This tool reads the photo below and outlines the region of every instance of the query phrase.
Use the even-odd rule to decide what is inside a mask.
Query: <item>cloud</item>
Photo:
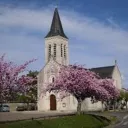
[[[67,11],[65,10],[61,10],[61,16],[63,23],[63,25],[68,35],[72,35],[77,38],[80,39],[91,41],[95,42],[95,44],[105,44],[103,45],[114,47],[114,50],[123,51],[123,52],[128,50],[128,42],[128,32],[119,28],[119,27],[114,29],[110,26],[108,26],[101,22],[96,19],[91,18],[83,16],[72,11],[72,12]],[[11,8],[3,8],[1,12],[3,14],[1,15],[0,16],[0,24],[1,26],[12,27],[21,27],[25,29],[29,29],[31,30],[47,32],[50,26],[52,18],[53,12],[53,10],[49,9],[49,10],[44,8],[43,10],[20,9],[19,8],[9,9]],[[117,25],[114,21],[113,23],[112,17],[107,20],[116,27]]]
[[[23,27],[28,29],[41,30],[42,30],[42,29],[47,27],[48,23],[47,21],[50,21],[51,17],[49,13],[50,12],[46,10],[42,11],[31,10],[27,9],[20,9],[16,8],[12,9],[8,8],[3,8],[1,13],[2,13],[0,17],[0,24],[6,26],[19,27]]]
[[[122,70],[128,67],[127,66],[128,59],[125,56],[128,54],[128,32],[120,27],[111,17],[107,19],[110,25],[106,25],[103,21],[101,23],[100,19],[96,19],[82,15],[76,12],[68,10],[61,9],[59,11],[61,18],[64,30],[66,34],[69,38],[70,53],[71,57],[70,56],[71,63],[75,62],[84,63],[90,67],[113,64],[114,60],[117,59]],[[0,37],[1,41],[0,46],[0,52],[1,54],[6,52],[10,58],[20,64],[24,60],[26,60],[34,58],[38,58],[38,60],[32,67],[40,69],[44,63],[44,37],[48,31],[50,27],[53,14],[53,7],[39,9],[35,9],[13,8],[1,7],[0,12]],[[126,70],[123,75],[128,76]],[[124,65],[123,63],[125,57],[126,62]]]
[[[112,17],[108,18],[107,21],[113,26],[111,27],[119,28],[119,25],[116,23],[115,22]]]

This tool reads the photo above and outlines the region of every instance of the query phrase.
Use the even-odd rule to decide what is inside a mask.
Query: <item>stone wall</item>
[[[10,111],[16,111],[16,106],[17,106],[21,103],[8,103],[6,104],[10,106]]]

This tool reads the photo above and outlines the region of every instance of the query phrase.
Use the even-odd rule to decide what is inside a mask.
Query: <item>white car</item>
[[[5,104],[0,104],[0,112],[10,112],[10,108],[9,105]]]

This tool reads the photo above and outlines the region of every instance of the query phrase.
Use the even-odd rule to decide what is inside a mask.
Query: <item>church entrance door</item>
[[[56,99],[55,95],[51,94],[53,95],[50,95],[50,110],[56,110]]]

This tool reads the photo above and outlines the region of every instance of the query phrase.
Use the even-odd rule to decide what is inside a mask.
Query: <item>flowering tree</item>
[[[32,102],[36,103],[37,101],[37,76],[39,72],[37,71],[28,71],[30,72],[26,75],[33,78],[34,79],[32,83],[30,83],[31,87],[28,93],[31,97]]]
[[[126,111],[128,109],[128,105],[127,107],[128,101],[128,91],[125,91],[124,94],[124,99],[126,106]]]
[[[118,104],[119,104],[121,109],[124,109],[125,105],[126,107],[126,111],[128,109],[128,105],[127,107],[128,101],[128,90],[126,89],[120,91],[120,96],[118,98]]]
[[[19,94],[17,100],[18,102],[22,102],[27,103],[28,109],[29,107],[29,103],[35,103],[36,105],[37,99],[37,74],[40,72],[36,71],[29,71],[29,73],[25,76],[28,76],[34,79],[33,80],[32,82],[27,84],[25,87],[27,87],[27,90],[23,91],[19,91],[21,92],[23,92]]]
[[[106,92],[108,92],[110,96],[108,100],[106,101],[102,100],[102,104],[103,102],[104,104],[108,110],[111,103],[115,106],[115,102],[116,102],[120,94],[120,92],[113,83],[114,83],[114,80],[113,79],[109,79],[105,78],[107,79],[100,79],[100,86],[104,88],[106,88],[104,89],[108,91]]]
[[[105,78],[107,79],[102,79],[100,83],[100,86],[104,87],[108,92],[110,95],[110,97],[111,99],[118,98],[120,94],[120,92],[113,83],[114,83],[114,80],[113,79],[109,79]]]
[[[29,89],[29,85],[28,87],[27,84],[32,82],[33,80],[34,79],[28,76],[22,75],[19,75],[24,72],[27,66],[34,61],[36,60],[34,59],[27,62],[22,65],[18,66],[19,65],[15,65],[11,62],[7,62],[5,59],[5,55],[2,55],[0,58],[0,102],[5,102],[13,100],[13,99],[16,95],[16,93],[21,92],[27,91]]]
[[[81,104],[84,99],[88,97],[95,97],[96,100],[99,100],[106,101],[111,98],[111,92],[110,94],[106,88],[107,84],[105,84],[103,83],[104,86],[101,85],[101,81],[99,81],[99,76],[97,75],[93,72],[87,69],[82,66],[76,65],[69,65],[71,66],[63,67],[61,68],[59,74],[56,78],[54,82],[50,84],[46,87],[46,91],[47,91],[51,92],[52,91],[56,93],[59,92],[61,94],[61,98],[63,98],[70,94],[72,94],[77,99],[78,103],[77,112],[80,113],[81,109]]]

